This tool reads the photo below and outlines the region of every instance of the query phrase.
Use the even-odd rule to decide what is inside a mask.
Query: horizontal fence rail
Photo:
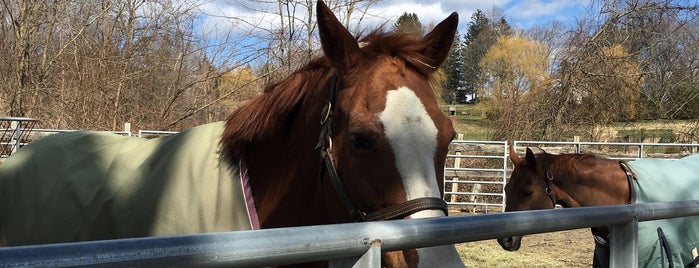
[[[507,141],[477,141],[453,140],[450,146],[444,171],[444,192],[447,203],[451,205],[470,206],[472,212],[482,212],[476,211],[475,206],[485,207],[485,213],[492,207],[498,207],[498,211],[503,211],[505,202],[503,186],[507,179]]]
[[[138,137],[141,138],[148,138],[164,136],[175,134],[179,133],[175,131],[167,131],[147,130],[139,130],[138,133]]]
[[[612,226],[612,238],[619,226],[624,227],[627,234],[630,227],[633,242],[627,243],[611,243],[611,267],[637,267],[635,240],[637,222],[675,217],[699,215],[699,201],[671,202],[514,212],[435,218],[327,225],[260,230],[164,237],[140,238],[0,248],[1,267],[58,267],[91,265],[96,266],[138,266],[161,267],[184,266],[212,266],[257,267],[323,260],[347,258],[364,254],[379,243],[382,251],[388,251],[491,239],[520,235],[532,234],[600,226]]]
[[[571,142],[549,141],[514,141],[513,144],[516,147],[532,146],[545,148],[551,146],[558,146],[553,153],[559,153],[563,152],[572,153],[581,153],[585,152],[594,153],[602,153],[606,155],[610,158],[617,159],[631,160],[641,158],[653,157],[674,158],[679,158],[691,154],[696,154],[699,150],[699,144],[695,143],[641,143],[619,142],[587,142],[575,141]],[[610,148],[605,152],[599,148]],[[568,150],[560,146],[567,146]]]

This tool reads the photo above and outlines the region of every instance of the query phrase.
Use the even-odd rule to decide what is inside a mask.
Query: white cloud
[[[503,7],[509,0],[445,0],[441,1],[437,0],[392,0],[378,3],[375,7],[381,14],[385,14],[390,21],[394,21],[405,12],[411,13],[415,13],[418,17],[423,25],[435,24],[443,20],[452,12],[457,12],[459,15],[459,31],[462,32],[466,31],[472,14],[478,9],[485,11],[492,9],[494,7]]]
[[[379,1],[372,6],[362,21],[362,29],[364,30],[381,25],[389,25],[397,20],[404,12],[415,13],[419,18],[423,25],[435,24],[443,20],[452,12],[457,12],[459,16],[459,32],[464,33],[467,29],[472,15],[478,9],[482,10],[487,13],[494,8],[503,10],[505,18],[516,26],[523,28],[555,20],[559,20],[564,22],[581,13],[591,0],[435,0],[393,0],[389,1]],[[214,0],[202,5],[202,9],[207,14],[221,17],[209,17],[205,22],[218,27],[224,27],[232,22],[236,23],[237,27],[244,28],[246,24],[265,29],[276,28],[279,19],[270,13],[277,9],[273,1],[233,0]],[[356,25],[356,20],[351,26]]]
[[[372,5],[364,17],[359,30],[355,29],[361,10],[356,10],[350,23],[350,32],[365,32],[379,26],[384,25],[389,27],[405,12],[416,14],[424,26],[433,25],[443,20],[452,12],[457,12],[459,16],[459,32],[462,36],[467,30],[472,15],[479,9],[488,14],[494,8],[501,10],[510,24],[516,27],[525,28],[554,20],[559,20],[564,22],[573,18],[574,11],[584,10],[591,0],[441,0],[392,0],[388,1],[379,1]],[[280,19],[276,14],[278,7],[275,1],[241,0],[201,0],[205,2],[200,7],[204,14],[199,22],[200,29],[203,34],[227,44],[244,54],[246,49],[255,52],[256,46],[264,46],[264,37],[279,27]],[[305,2],[299,0],[296,13],[298,17],[305,17]],[[344,13],[340,12],[338,16],[342,22]]]

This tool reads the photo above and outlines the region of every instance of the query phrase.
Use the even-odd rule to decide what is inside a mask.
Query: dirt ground
[[[594,246],[592,237],[589,229],[577,229],[579,230],[563,231],[543,234],[529,235],[523,238],[520,250],[515,252],[509,252],[502,249],[499,245],[496,240],[489,240],[465,243],[457,245],[457,249],[468,267],[573,267],[591,267]]]

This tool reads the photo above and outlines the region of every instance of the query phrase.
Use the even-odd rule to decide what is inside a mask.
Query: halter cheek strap
[[[553,184],[553,175],[551,171],[547,171],[546,177],[547,175],[546,182],[546,193],[551,201],[552,201],[554,208],[556,204],[556,202],[554,199],[552,190]]]
[[[442,211],[448,216],[448,207],[446,203],[443,199],[434,197],[426,197],[413,199],[397,205],[387,207],[368,213],[357,207],[348,194],[344,185],[337,172],[332,154],[332,120],[336,95],[338,90],[337,75],[335,74],[331,77],[330,90],[328,101],[321,112],[321,129],[318,143],[315,148],[320,150],[321,164],[319,173],[322,181],[324,172],[327,172],[329,178],[342,204],[349,213],[353,221],[369,221],[399,219],[423,210],[437,209]]]

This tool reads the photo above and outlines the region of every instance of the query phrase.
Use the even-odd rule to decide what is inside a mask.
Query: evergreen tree
[[[480,33],[489,32],[489,20],[481,10],[478,10],[472,15],[467,32],[464,37],[464,42],[462,46],[463,63],[462,68],[464,91],[464,93],[470,95],[470,100],[474,102],[477,101],[477,87],[480,83],[481,69],[479,64],[482,58],[494,41],[491,43],[486,41],[486,34],[481,35]],[[480,35],[482,37],[478,39]]]
[[[423,36],[423,29],[422,25],[419,20],[418,16],[414,13],[410,13],[404,12],[404,14],[399,17],[394,25],[394,31],[402,33],[414,33],[419,36]]]
[[[503,16],[497,20],[493,20],[480,10],[478,10],[472,15],[467,32],[464,37],[464,41],[462,46],[463,52],[463,73],[464,93],[470,95],[470,99],[474,102],[478,101],[478,90],[483,81],[482,77],[483,75],[480,67],[480,63],[482,59],[486,54],[492,45],[497,42],[498,37],[512,35],[512,28]]]
[[[464,83],[464,76],[462,67],[464,63],[462,44],[460,39],[460,35],[457,31],[449,57],[442,68],[443,68],[446,78],[445,86],[443,88],[443,92],[442,96],[445,102],[449,103],[460,102],[466,102],[466,97]]]
[[[464,44],[467,46],[475,41],[478,36],[489,24],[489,20],[486,16],[482,11],[483,10],[478,9],[471,17],[471,22],[469,22],[469,27],[467,32],[465,36]]]

